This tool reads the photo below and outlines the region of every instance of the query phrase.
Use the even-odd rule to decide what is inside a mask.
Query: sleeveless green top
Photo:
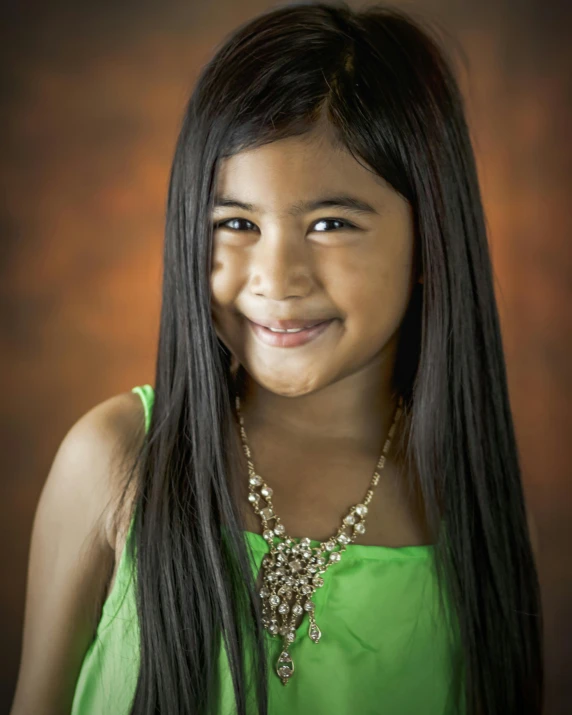
[[[454,663],[462,662],[458,629],[446,626],[451,621],[438,616],[437,586],[432,563],[433,545],[394,547],[354,544],[348,545],[340,561],[323,575],[325,584],[313,594],[316,621],[323,634],[318,644],[307,637],[308,621],[306,616],[298,629],[297,637],[290,649],[296,670],[291,681],[283,685],[273,669],[283,642],[266,633],[272,657],[269,667],[269,715],[318,715],[324,713],[372,715],[414,715],[458,715],[465,710],[455,704]],[[72,715],[128,715],[137,682],[139,659],[139,639],[132,562],[128,550],[124,547],[112,590],[104,604],[94,639],[85,655],[74,693]],[[235,711],[232,685],[226,652],[222,647],[220,662],[220,715],[232,715]],[[245,532],[251,555],[254,574],[258,574],[267,545],[261,534]],[[150,384],[132,388],[144,402],[146,429],[149,428],[154,392]],[[133,521],[126,538],[131,539]]]

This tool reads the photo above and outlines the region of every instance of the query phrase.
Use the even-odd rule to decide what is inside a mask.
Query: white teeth
[[[270,328],[266,328],[273,332],[284,333],[292,333],[299,332],[306,329],[307,328],[293,329],[287,329],[283,330]]]

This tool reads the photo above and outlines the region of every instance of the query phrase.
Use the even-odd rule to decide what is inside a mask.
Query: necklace
[[[369,487],[362,502],[351,507],[335,535],[313,547],[309,538],[305,537],[298,540],[287,535],[285,528],[273,507],[272,500],[273,491],[254,470],[240,406],[240,398],[236,393],[235,400],[243,448],[247,459],[249,475],[249,489],[248,500],[262,520],[262,536],[269,544],[269,551],[262,560],[263,585],[259,593],[262,600],[262,620],[264,628],[274,637],[283,638],[282,650],[276,663],[275,670],[283,685],[288,683],[294,672],[294,662],[289,652],[290,647],[296,638],[296,619],[307,612],[309,621],[308,636],[316,645],[320,640],[322,633],[315,620],[313,595],[324,583],[323,575],[327,569],[339,561],[347,546],[366,530],[365,524],[368,507],[380,478],[380,472],[384,467],[397,422],[402,411],[403,400],[400,396],[395,414]]]

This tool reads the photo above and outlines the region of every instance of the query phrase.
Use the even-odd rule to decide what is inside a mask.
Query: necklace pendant
[[[294,662],[288,651],[289,643],[288,643],[279,656],[276,665],[276,671],[283,685],[286,685],[291,678],[294,672]]]
[[[397,409],[369,488],[363,502],[353,507],[343,519],[341,528],[335,536],[313,548],[310,538],[304,537],[298,543],[286,534],[285,528],[276,514],[272,502],[272,490],[254,470],[240,408],[240,399],[237,393],[235,399],[237,415],[239,420],[241,439],[248,464],[249,476],[249,491],[248,500],[262,520],[263,538],[267,541],[270,550],[262,560],[263,576],[263,585],[259,592],[262,602],[262,624],[272,637],[283,637],[282,649],[274,669],[284,686],[294,674],[294,663],[288,651],[291,644],[296,638],[296,618],[306,611],[309,617],[308,636],[312,642],[319,643],[322,634],[314,615],[315,603],[310,599],[316,590],[324,585],[323,573],[332,565],[340,561],[342,551],[365,531],[365,519],[374,489],[377,485],[389,450],[396,425],[402,411],[403,397],[399,397]],[[274,544],[275,536],[283,539],[280,543]],[[348,534],[347,529],[353,527],[353,533]],[[273,527],[269,526],[268,521],[273,521]]]

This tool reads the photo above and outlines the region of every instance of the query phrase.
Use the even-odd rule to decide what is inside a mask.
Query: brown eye
[[[249,230],[249,228],[245,228],[240,226],[242,224],[247,224],[251,227],[255,225],[251,222],[245,219],[241,218],[233,218],[229,219],[215,223],[214,226],[215,229],[220,228],[228,228],[233,231],[240,231]]]
[[[340,219],[334,218],[325,218],[319,220],[315,222],[314,227],[325,224],[338,224],[337,228],[347,228],[352,229],[357,228],[349,222]],[[317,232],[332,232],[326,229],[326,230],[320,230]]]

